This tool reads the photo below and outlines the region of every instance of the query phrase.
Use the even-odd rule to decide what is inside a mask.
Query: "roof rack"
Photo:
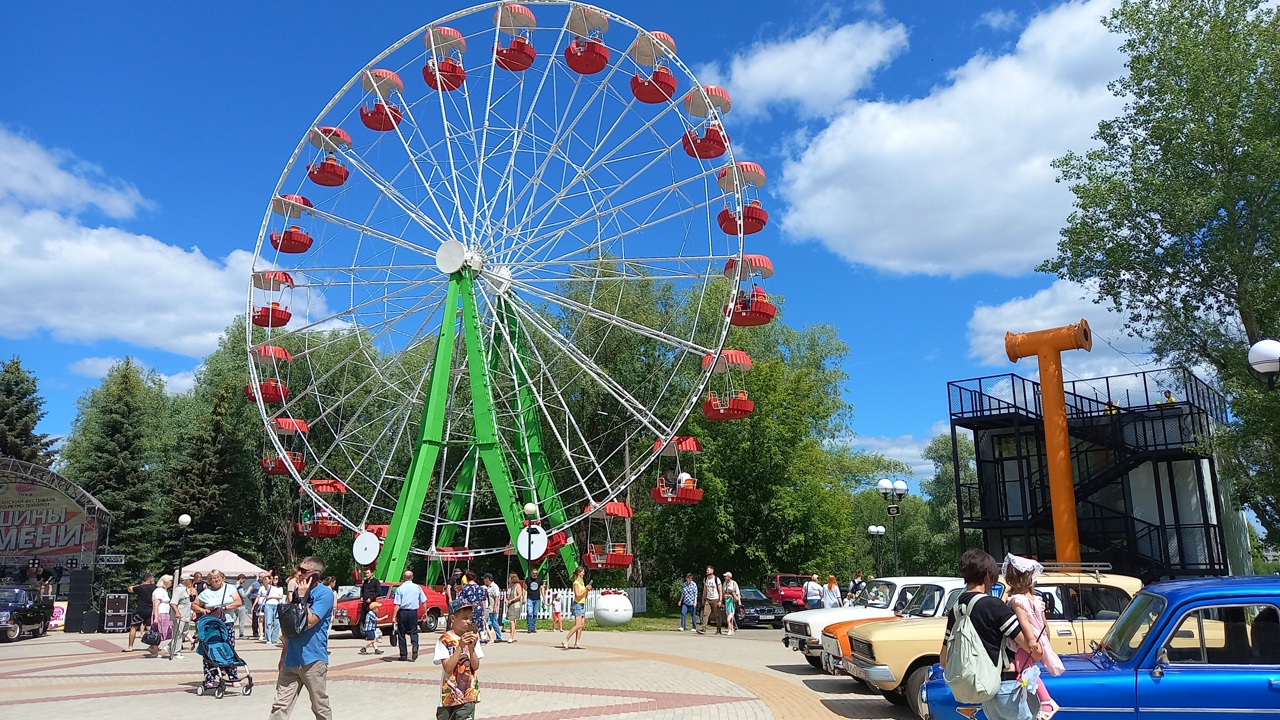
[[[1042,564],[1046,572],[1065,572],[1085,574],[1092,574],[1096,577],[1102,573],[1112,571],[1112,565],[1107,562],[1090,562],[1068,563],[1048,562]]]

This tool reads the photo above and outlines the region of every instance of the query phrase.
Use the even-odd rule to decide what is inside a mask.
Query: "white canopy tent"
[[[194,573],[199,572],[205,575],[214,570],[219,570],[226,576],[233,580],[239,575],[255,576],[266,571],[245,560],[233,552],[226,550],[221,550],[201,559],[184,565],[181,570],[183,577],[191,577]]]

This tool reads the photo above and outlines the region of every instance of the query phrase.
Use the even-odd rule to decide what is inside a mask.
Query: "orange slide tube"
[[[1079,349],[1089,351],[1093,348],[1091,332],[1087,320],[1081,319],[1079,323],[1045,330],[1015,334],[1010,332],[1005,335],[1006,352],[1011,362],[1034,355],[1038,358],[1048,471],[1057,563],[1079,563],[1081,558],[1073,474],[1071,463],[1061,359],[1062,351]]]

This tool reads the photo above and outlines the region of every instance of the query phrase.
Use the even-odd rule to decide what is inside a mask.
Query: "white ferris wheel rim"
[[[596,364],[593,358],[574,346],[572,336],[566,338],[552,326],[537,307],[514,292],[507,293],[505,288],[512,288],[536,299],[544,305],[554,305],[604,323],[610,326],[696,355],[719,355],[729,331],[729,319],[722,312],[713,341],[700,343],[645,326],[613,312],[603,311],[593,305],[569,298],[554,290],[555,284],[572,280],[569,270],[557,275],[549,271],[554,268],[590,269],[594,262],[598,273],[603,263],[618,264],[618,259],[594,260],[575,257],[582,248],[572,249],[572,227],[543,228],[540,224],[532,236],[499,247],[496,239],[486,244],[485,236],[476,229],[482,225],[473,218],[471,224],[459,211],[457,228],[442,225],[399,191],[393,182],[399,178],[385,178],[353,149],[337,148],[337,154],[367,181],[380,188],[385,201],[402,209],[406,217],[406,231],[415,225],[438,240],[450,240],[461,243],[468,250],[484,256],[476,284],[477,301],[482,317],[494,318],[496,314],[496,293],[503,296],[525,330],[535,329],[580,369],[574,379],[584,378],[610,394],[624,407],[632,409],[637,428],[626,432],[627,442],[633,443],[638,439],[671,438],[698,405],[698,400],[713,371],[711,367],[701,369],[692,390],[678,408],[674,417],[667,419],[654,417],[623,387]],[[308,144],[307,134],[321,125],[341,103],[349,100],[348,94],[371,70],[432,28],[502,7],[507,2],[488,2],[455,12],[415,30],[385,50],[352,77],[325,106],[295,149],[277,183],[272,198],[286,192],[286,184],[296,172]],[[698,306],[705,305],[711,275],[720,271],[695,270],[695,264],[733,260],[740,263],[743,252],[743,238],[740,233],[733,241],[732,251],[724,254],[683,255],[622,259],[621,264],[656,273],[666,272],[670,275],[633,276],[619,275],[605,279],[612,281],[654,282],[658,280],[695,278],[703,280],[703,293]],[[423,265],[435,265],[438,261],[435,250],[428,245],[407,240],[404,232],[397,234],[375,226],[371,219],[377,207],[371,208],[363,223],[318,207],[309,213],[329,224],[358,232],[357,244],[381,242],[395,249],[414,254]],[[342,511],[322,493],[316,492],[310,483],[312,465],[300,472],[290,464],[288,469],[291,477],[315,504],[348,529],[358,532],[363,529],[372,511],[389,509],[379,504],[376,496],[368,498],[361,517]],[[657,459],[658,454],[641,452],[615,483],[606,482],[606,492],[593,495],[588,489],[582,469],[570,461],[578,485],[584,490],[588,500],[603,503],[615,499]],[[621,16],[590,5],[559,0],[533,0],[524,4],[536,9],[546,7],[582,7],[598,12],[608,18],[615,28],[621,27],[656,41],[651,33]],[[702,170],[681,182],[690,183],[709,178],[713,181],[720,168],[736,166],[733,145],[727,139],[724,159],[710,164],[691,158],[679,158]],[[255,270],[273,267],[264,254],[274,217],[269,207],[261,223],[254,261]],[[394,259],[384,267],[356,266],[327,268],[337,273],[346,273],[352,278],[369,271],[392,273],[411,270],[412,266]],[[429,320],[443,301],[442,283],[419,303],[404,311],[400,319],[420,311]],[[409,141],[397,125],[395,132],[411,162],[400,171],[415,170],[425,189],[430,190],[431,184],[423,173]],[[489,322],[486,326],[488,345],[515,349],[503,323]],[[693,72],[673,53],[668,58],[669,67],[679,70],[686,79],[692,81],[690,91],[701,94],[701,99],[710,107],[706,94]],[[564,438],[545,414],[541,417],[545,441],[557,443],[568,456],[574,455],[569,441]],[[554,401],[568,409],[564,388],[555,387],[553,380],[550,393],[534,390],[539,407]],[[349,306],[287,333],[294,335],[334,322],[355,309]],[[697,125],[679,114],[681,93],[659,110],[646,127],[650,127],[669,112],[679,117],[688,128]],[[314,448],[304,440],[305,449],[314,460],[314,467],[323,468],[327,458],[339,449],[336,441],[330,448]],[[413,132],[420,132],[422,127],[412,116],[415,104],[425,105],[433,93],[423,94],[421,99],[411,104],[402,92],[399,96]],[[270,407],[259,394],[255,402],[264,420],[276,417],[291,417],[287,404],[281,409]],[[725,199],[735,201],[740,208],[745,201],[740,187],[728,195],[708,195],[706,204],[694,207],[694,211],[710,207],[711,203]],[[545,83],[555,64],[555,54],[567,39],[566,28],[562,27],[549,61],[539,57],[546,66],[542,79]],[[488,64],[480,67],[489,69],[487,96],[484,104],[487,112],[493,105],[493,79],[498,73],[491,58]],[[572,516],[555,530],[567,529],[588,518],[587,514],[573,514],[572,502],[565,506]],[[586,465],[587,477],[598,471],[603,478],[602,460],[592,455]],[[469,556],[501,553],[508,548],[504,547],[468,548]],[[488,518],[477,522],[468,517],[468,530],[501,523],[501,518]],[[405,399],[412,402],[421,398],[426,374],[424,369],[421,379]],[[675,138],[655,158],[671,157],[680,147],[679,137]],[[287,449],[278,434],[267,433],[274,451],[282,455]],[[462,208],[458,172],[452,172],[455,205]],[[255,386],[263,380],[257,364],[249,362],[250,380]],[[403,437],[414,420],[412,411],[404,414],[404,424],[394,431]],[[246,335],[250,353],[255,345],[255,326],[246,322]],[[544,366],[548,363],[534,346],[532,356],[526,359],[530,364]],[[571,242],[568,254],[554,254],[555,250],[568,234]],[[255,307],[255,288],[250,284],[246,308],[251,314]],[[619,59],[610,62],[607,71],[610,77],[624,65],[619,52]],[[548,203],[561,203],[573,184],[551,197]],[[574,428],[584,447],[590,451],[589,443],[579,427]],[[415,548],[414,553],[439,556],[433,547],[426,550]],[[604,215],[606,211],[598,211],[597,215],[577,223],[582,226]],[[441,114],[445,113],[445,92],[436,92],[440,98]],[[557,495],[565,495],[571,485],[561,482]],[[375,90],[379,100],[393,99],[379,88]],[[719,312],[721,304],[718,300],[704,309]],[[535,114],[537,97],[528,106],[530,118]],[[713,239],[718,230],[712,221],[707,229]],[[406,277],[396,282],[407,288],[414,284]],[[428,333],[425,321],[417,333],[420,338]],[[473,47],[472,53],[491,52],[491,48]],[[388,290],[381,299],[392,297],[402,290]],[[609,85],[607,79],[596,87],[597,94]],[[676,376],[674,371],[667,380],[663,394]],[[441,217],[449,215],[437,203],[436,209]],[[473,191],[479,196],[483,183],[479,181]],[[355,360],[355,353],[343,360],[344,365]],[[525,368],[528,377],[537,375],[533,368]],[[583,281],[596,283],[601,280],[598,275]],[[719,114],[712,109],[710,120],[719,120]],[[378,479],[376,487],[381,491],[385,476]],[[444,142],[447,148],[450,139],[447,133]],[[434,521],[439,524],[439,507]],[[630,231],[635,232],[645,229],[646,225]],[[734,284],[730,286],[728,295],[732,296]],[[655,225],[671,218],[662,217]],[[477,128],[472,127],[467,132],[474,134]],[[731,296],[720,299],[731,303]],[[312,267],[306,274],[313,274],[316,269]],[[511,177],[511,168],[507,168],[507,177]],[[621,239],[621,235],[606,240]],[[620,451],[615,449],[610,458]],[[495,27],[494,38],[499,36]],[[353,109],[346,114],[352,117]],[[601,162],[610,160],[607,155]],[[431,284],[424,281],[419,286]]]

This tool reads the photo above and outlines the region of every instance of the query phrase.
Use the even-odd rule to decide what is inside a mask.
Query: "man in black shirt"
[[[127,648],[122,652],[129,652],[133,651],[136,636],[142,628],[150,626],[153,608],[153,596],[157,586],[154,584],[153,575],[149,573],[145,573],[140,584],[128,587],[128,592],[134,596],[135,609],[130,619]]]
[[[362,624],[371,603],[379,598],[381,591],[381,582],[374,575],[372,569],[366,567],[363,572],[364,576],[360,594],[361,602],[359,618]]]
[[[1038,643],[1027,644],[1021,624],[1011,608],[989,593],[998,576],[999,569],[994,558],[981,549],[969,549],[961,558],[960,573],[966,584],[966,590],[947,614],[946,632],[940,654],[940,663],[944,669],[947,663],[947,650],[956,620],[956,608],[964,606],[976,596],[980,596],[970,615],[971,622],[993,665],[999,665],[1002,645],[1008,640],[1012,640],[1038,660],[1042,653]],[[1006,653],[1006,663],[1001,669],[1001,686],[996,696],[981,705],[989,720],[1031,720],[1035,715],[1025,699],[1020,695],[1018,675],[1009,659],[1013,653]]]
[[[527,598],[526,617],[527,633],[536,633],[536,623],[541,606],[544,587],[543,580],[539,578],[539,571],[537,567],[532,567],[530,576],[525,579]]]

